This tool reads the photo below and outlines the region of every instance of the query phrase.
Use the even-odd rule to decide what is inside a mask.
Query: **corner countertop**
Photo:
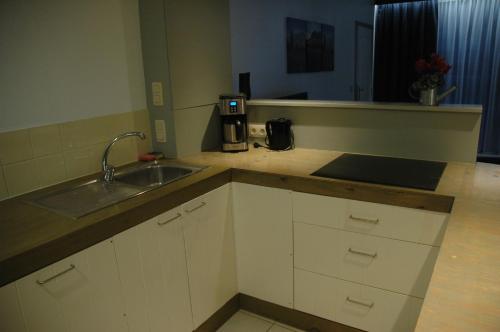
[[[443,331],[464,332],[500,331],[500,166],[481,163],[453,163],[449,163],[435,193],[456,198],[440,252],[418,322],[416,331],[421,332]],[[253,149],[245,153],[231,154],[216,152],[205,152],[198,155],[181,159],[188,162],[296,176],[306,176],[340,155],[341,152],[303,149],[281,152],[274,152],[263,149]]]
[[[483,110],[482,105],[444,104],[437,106],[427,106],[416,103],[393,103],[373,102],[351,101],[321,100],[291,100],[269,99],[254,99],[247,101],[247,106],[258,107],[294,107],[317,108],[342,109],[354,109],[363,110],[386,111],[415,112],[434,112],[457,113],[463,113],[482,114]]]
[[[424,191],[331,179],[320,179],[309,174],[339,156],[342,152],[304,149],[280,152],[273,152],[263,149],[252,149],[244,153],[205,152],[174,161],[211,166],[198,173],[165,186],[106,208],[77,220],[66,218],[49,211],[22,202],[31,195],[85,181],[85,178],[59,185],[26,195],[0,202],[0,284],[7,283],[92,245],[206,192],[231,181],[236,181],[296,189],[304,189],[309,192],[346,197],[357,197],[361,200],[377,200],[390,204],[448,212],[455,196],[453,208],[447,229],[418,323],[416,331],[421,332],[438,331],[473,332],[500,331],[500,166],[487,164],[449,163],[435,193]]]

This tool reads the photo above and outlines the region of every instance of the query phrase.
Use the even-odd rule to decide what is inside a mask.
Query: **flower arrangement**
[[[416,71],[419,76],[416,82],[413,83],[412,88],[414,90],[425,90],[437,88],[444,84],[444,75],[447,74],[451,67],[441,55],[434,53],[430,56],[430,60],[422,59],[418,59],[415,64]]]

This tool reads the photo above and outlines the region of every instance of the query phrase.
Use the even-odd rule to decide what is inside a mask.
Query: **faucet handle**
[[[110,165],[108,165],[104,171],[104,180],[105,182],[109,182],[113,181],[114,176],[115,172],[115,170],[114,166]]]

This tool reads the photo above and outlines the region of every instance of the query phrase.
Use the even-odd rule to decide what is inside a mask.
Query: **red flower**
[[[422,74],[433,74],[437,73],[446,74],[452,67],[447,63],[445,59],[439,55],[434,52],[430,57],[430,61],[426,61],[425,59],[417,59],[415,66],[417,73]]]
[[[427,61],[423,59],[420,59],[416,61],[415,67],[417,72],[420,73],[420,74],[425,73],[430,70],[430,65]]]

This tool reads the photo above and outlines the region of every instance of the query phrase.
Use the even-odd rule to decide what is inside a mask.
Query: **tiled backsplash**
[[[71,179],[97,172],[100,168],[100,163],[105,146],[114,136],[127,131],[142,131],[146,133],[147,139],[143,141],[133,138],[123,140],[116,144],[110,154],[110,163],[117,166],[137,160],[138,153],[143,153],[151,150],[151,139],[148,110],[141,111],[122,113],[95,118],[14,131],[10,132],[0,133],[0,200]]]

